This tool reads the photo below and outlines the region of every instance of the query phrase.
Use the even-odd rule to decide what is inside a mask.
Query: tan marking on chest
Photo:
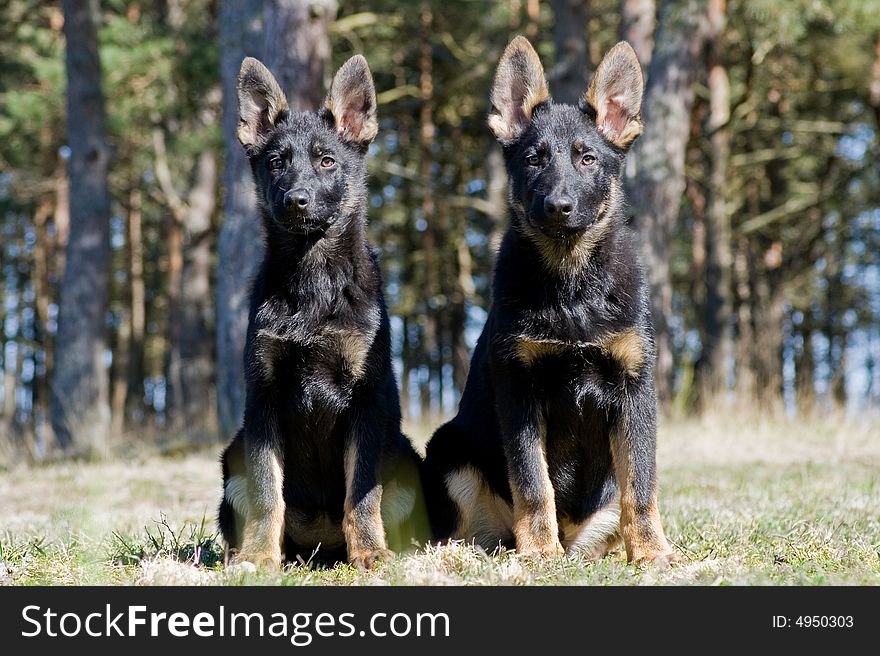
[[[311,339],[305,342],[278,337],[266,331],[259,331],[258,355],[263,366],[264,375],[270,380],[274,378],[277,361],[286,353],[289,346],[310,347],[319,351],[321,355],[316,354],[312,357],[319,358],[329,356],[331,362],[335,359],[340,362],[348,374],[355,380],[360,380],[365,372],[367,358],[371,341],[368,336],[357,330],[345,328],[326,327]]]
[[[634,328],[622,332],[609,335],[600,341],[601,348],[605,351],[615,360],[622,365],[627,375],[631,377],[637,377],[645,360],[645,353],[641,335]]]
[[[329,347],[335,349],[351,376],[356,380],[361,379],[364,375],[369,347],[368,341],[363,333],[354,330],[342,329],[330,329],[324,335]]]
[[[520,336],[516,338],[513,351],[516,358],[527,367],[531,367],[541,359],[548,357],[561,355],[572,349],[598,348],[621,365],[628,376],[637,377],[645,360],[645,353],[641,335],[634,328],[616,333],[611,333],[594,342],[566,342],[559,340],[531,338],[527,336]]]
[[[516,339],[514,349],[514,353],[517,359],[523,364],[528,367],[532,366],[538,361],[546,357],[562,355],[566,350],[568,345],[561,341],[537,339],[532,339],[525,336],[521,336]]]

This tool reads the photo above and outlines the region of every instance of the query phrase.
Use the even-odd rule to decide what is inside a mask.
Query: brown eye
[[[528,165],[533,166],[537,166],[539,163],[539,157],[535,154],[531,154],[526,157],[526,161]]]
[[[321,160],[320,164],[322,168],[328,169],[333,167],[336,163],[335,159],[329,156],[324,156]]]
[[[596,161],[596,158],[592,155],[588,154],[584,154],[581,160],[581,164],[584,166],[590,165]]]

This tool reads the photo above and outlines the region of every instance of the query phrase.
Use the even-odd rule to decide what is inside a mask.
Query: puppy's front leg
[[[513,375],[494,377],[500,425],[508,468],[508,474],[513,502],[513,529],[517,553],[529,557],[550,556],[564,553],[560,543],[554,492],[550,478],[546,454],[546,420],[532,392],[527,389],[518,389]]]
[[[652,387],[647,384],[642,384],[626,393],[611,434],[611,450],[620,497],[621,514],[620,523],[628,560],[641,564],[651,562],[664,566],[677,560],[677,556],[666,539],[659,515],[657,500],[656,465],[656,404]]]
[[[344,504],[343,527],[349,561],[360,569],[374,568],[380,561],[387,559],[391,553],[387,548],[384,526],[381,516],[382,485],[380,479],[380,460],[382,448],[381,430],[385,423],[376,414],[368,410],[355,416],[345,447],[344,462],[346,491]]]
[[[283,496],[283,454],[282,441],[274,405],[269,399],[249,399],[245,413],[244,432],[248,489],[248,509],[243,532],[242,545],[236,561],[241,562],[246,561],[258,565],[280,566],[285,506]]]

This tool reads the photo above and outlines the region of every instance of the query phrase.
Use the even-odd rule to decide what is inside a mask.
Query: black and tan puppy
[[[517,37],[504,52],[494,80],[488,124],[503,148],[509,179],[510,225],[502,243],[494,275],[492,308],[476,349],[457,417],[439,429],[428,445],[426,464],[432,520],[437,537],[472,540],[490,550],[503,543],[530,557],[575,551],[599,559],[623,539],[629,560],[669,562],[675,558],[661,526],[657,503],[656,463],[656,404],[653,377],[654,344],[646,285],[631,235],[625,224],[621,174],[626,151],[641,132],[640,112],[643,84],[640,66],[630,45],[621,42],[605,56],[578,107],[552,103],[539,57],[526,39]]]
[[[237,561],[278,565],[282,559],[310,558],[316,550],[318,560],[347,560],[361,567],[370,567],[388,553],[388,540],[407,546],[419,502],[418,457],[401,431],[398,390],[391,364],[389,322],[381,288],[380,268],[366,238],[366,151],[378,131],[375,91],[366,59],[356,55],[338,70],[324,107],[316,112],[293,113],[272,74],[257,59],[244,59],[239,76],[240,138],[251,164],[266,238],[266,253],[252,289],[245,354],[246,402],[243,426],[222,455],[224,495],[219,511],[219,523],[230,554]]]

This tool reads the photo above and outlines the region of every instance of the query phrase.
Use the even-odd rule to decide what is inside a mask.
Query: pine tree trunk
[[[551,0],[554,17],[553,26],[553,36],[556,53],[556,61],[552,69],[551,82],[551,91],[555,101],[570,104],[577,104],[579,98],[585,93],[591,68],[587,30],[590,4],[589,0]]]
[[[430,36],[434,16],[428,5],[424,5],[420,13],[421,43],[419,52],[420,96],[419,126],[421,201],[422,217],[425,223],[421,246],[424,264],[425,280],[424,292],[427,308],[421,342],[423,364],[427,367],[429,374],[426,380],[421,381],[422,412],[434,412],[436,400],[431,393],[432,379],[437,373],[440,350],[439,345],[440,331],[436,308],[432,307],[438,295],[438,279],[437,270],[440,261],[435,251],[436,207],[434,196],[432,168],[433,164],[432,148],[435,135],[433,89],[433,63]]]
[[[755,375],[755,401],[758,407],[771,411],[779,410],[782,404],[783,384],[782,369],[785,313],[784,302],[785,295],[778,275],[773,272],[758,270],[753,280],[752,313],[755,327],[754,336],[750,343],[751,351],[750,361]]]
[[[323,104],[326,91],[325,85],[331,53],[329,30],[335,18],[337,7],[336,0],[265,0],[265,23],[264,62],[273,73],[287,96],[292,111],[313,111]]]
[[[655,375],[658,398],[662,406],[671,400],[674,363],[670,322],[672,314],[672,288],[669,262],[671,257],[672,238],[685,185],[684,165],[690,125],[690,117],[695,95],[694,86],[704,67],[701,55],[709,33],[706,7],[699,0],[666,0],[661,8],[659,25],[646,88],[643,115],[645,133],[636,143],[632,156],[636,174],[629,178],[629,194],[635,214],[635,222],[641,237],[644,264],[648,275],[657,348]]]
[[[111,435],[117,439],[125,433],[125,426],[128,384],[128,375],[130,364],[130,359],[129,355],[131,342],[131,311],[129,305],[122,308],[119,326],[116,337],[116,341],[113,347],[113,365],[111,391]]]
[[[262,0],[224,1],[220,3],[219,25],[221,56],[221,80],[223,91],[224,184],[225,194],[222,225],[219,233],[216,287],[216,323],[217,397],[218,422],[222,435],[230,437],[242,421],[244,403],[243,352],[248,316],[248,295],[250,283],[262,254],[262,240],[255,202],[251,170],[236,134],[238,119],[237,79],[242,60],[247,55],[262,56]]]
[[[813,346],[813,339],[814,331],[811,324],[811,318],[804,317],[805,325],[801,326],[802,346],[795,359],[795,377],[797,409],[799,413],[809,415],[814,411],[816,402],[814,381],[815,363],[815,358]]]
[[[843,276],[845,239],[843,235],[838,233],[826,260],[826,273],[827,287],[825,309],[825,322],[824,331],[828,340],[827,363],[829,374],[829,399],[835,407],[844,407],[846,402],[846,353],[848,338],[847,330],[844,324],[844,315],[848,306],[845,295],[846,287]]]
[[[755,339],[755,330],[752,309],[753,304],[750,277],[750,263],[752,254],[748,242],[744,237],[738,240],[734,269],[736,284],[736,331],[735,386],[738,404],[746,407],[755,400],[756,392],[755,372],[751,362],[752,354],[751,346]]]
[[[66,42],[67,96],[67,128],[70,151],[70,226],[65,271],[61,289],[55,364],[52,381],[52,424],[58,444],[65,449],[76,447],[99,447],[105,443],[109,433],[110,417],[108,393],[108,373],[105,365],[106,327],[110,251],[109,244],[110,199],[107,174],[109,161],[97,37],[98,14],[96,2],[88,0],[63,0],[64,30]]]
[[[167,298],[168,326],[166,356],[166,400],[169,427],[178,431],[184,426],[182,410],[184,406],[183,393],[184,387],[182,377],[181,344],[183,336],[181,295],[183,284],[183,254],[184,246],[182,213],[177,215],[173,210],[167,214],[165,236],[168,257]]]
[[[621,0],[620,5],[621,24],[620,29],[620,38],[629,42],[634,49],[641,64],[643,71],[647,71],[651,61],[654,42],[655,16],[656,9],[654,0]]]
[[[58,199],[56,193],[50,192],[44,198],[35,212],[33,221],[35,234],[33,258],[34,268],[33,274],[37,333],[36,340],[43,353],[45,368],[41,374],[39,369],[35,372],[33,391],[34,424],[38,435],[49,410],[50,388],[48,374],[51,370],[53,347],[53,337],[48,328],[50,321],[50,306],[54,297],[51,280],[55,250],[54,237],[50,236],[49,222],[56,210]],[[56,169],[55,177],[63,177],[63,172]],[[36,445],[40,448],[45,445]]]
[[[143,401],[144,397],[146,328],[146,287],[144,275],[144,252],[141,199],[140,189],[133,189],[130,194],[129,203],[128,227],[130,316],[130,343],[128,354],[126,405],[125,414],[129,422],[140,423],[144,413]]]
[[[729,125],[730,113],[730,83],[723,60],[721,38],[726,20],[724,0],[711,0],[710,5],[710,19],[713,35],[709,58],[709,97],[710,113],[708,123],[710,152],[709,193],[706,216],[705,237],[705,276],[703,324],[701,333],[702,351],[696,372],[699,395],[704,403],[726,390],[728,377],[727,364],[733,355],[730,319],[732,311],[731,286],[731,250],[730,223],[726,190],[728,185],[731,134]]]
[[[217,171],[216,158],[212,152],[204,151],[197,160],[194,182],[188,196],[188,209],[185,215],[183,263],[183,283],[181,293],[181,308],[179,346],[183,405],[180,409],[187,429],[209,432],[215,431],[216,403],[214,380],[214,346],[212,338],[213,308],[210,299],[211,264],[214,236],[212,221],[216,205]]]
[[[466,237],[466,228],[463,215],[460,214],[462,220],[458,222],[455,240],[457,271],[457,280],[456,289],[457,299],[452,318],[452,353],[453,379],[458,396],[463,392],[469,370],[470,356],[465,337],[465,332],[467,321],[467,308],[472,301],[476,292],[473,281],[473,263]]]

